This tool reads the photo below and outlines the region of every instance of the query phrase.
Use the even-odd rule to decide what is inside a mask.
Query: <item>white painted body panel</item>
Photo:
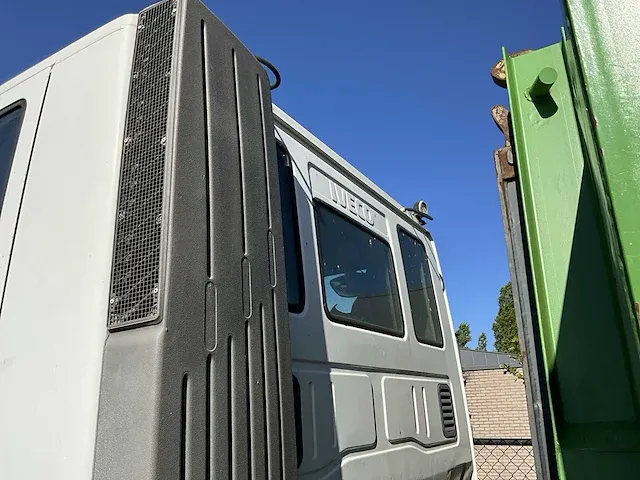
[[[51,71],[51,67],[45,67],[35,75],[0,94],[0,109],[20,102],[25,105],[25,111],[20,133],[14,154],[11,170],[2,204],[2,213],[0,217],[0,281],[2,297],[4,297],[9,261],[13,244],[15,230],[31,156],[32,149],[45,94]],[[6,365],[6,359],[0,358],[0,365]],[[0,376],[3,370],[0,366]],[[0,356],[3,352],[0,348]]]
[[[103,348],[107,334],[106,323],[123,124],[128,91],[136,16],[126,16],[105,26],[0,87],[0,109],[17,97],[26,101],[26,113],[0,219],[0,278],[6,277],[0,322],[0,479],[19,479],[86,480],[92,477]]]

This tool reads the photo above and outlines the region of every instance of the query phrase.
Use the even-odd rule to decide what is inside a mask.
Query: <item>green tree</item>
[[[492,326],[495,340],[495,348],[497,352],[508,353],[519,357],[520,351],[516,319],[511,282],[509,282],[501,288],[498,300],[499,311]]]
[[[519,343],[516,317],[511,282],[509,282],[501,288],[498,300],[499,310],[492,326],[495,340],[495,349],[499,352],[511,354],[512,358],[518,362],[522,367],[522,361]],[[505,369],[505,373],[510,373],[520,380],[524,381],[524,376],[520,368],[504,364],[501,366]]]
[[[458,328],[455,333],[456,339],[459,347],[462,348],[466,346],[472,339],[471,334],[471,330],[469,324],[466,322],[461,322]]]
[[[486,333],[482,332],[479,337],[476,350],[481,351],[487,351],[487,338]]]

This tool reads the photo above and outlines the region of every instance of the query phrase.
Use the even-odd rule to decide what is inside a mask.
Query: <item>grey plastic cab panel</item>
[[[106,343],[101,390],[94,479],[288,479],[296,476],[292,381],[276,157],[268,75],[252,55],[205,6],[196,0],[164,1],[140,13],[134,59],[120,189],[109,319],[110,333]]]
[[[300,469],[300,479],[424,479],[457,478],[462,472],[471,475],[472,444],[459,362],[441,270],[433,241],[403,213],[397,204],[361,174],[283,112],[274,107],[278,136],[287,147],[293,164],[305,292],[305,308],[300,312],[290,313],[291,343],[294,373],[300,386],[302,454]],[[395,336],[340,323],[330,319],[324,306],[321,262],[315,209],[319,202],[389,244],[393,255],[394,269],[399,290],[404,328],[403,336]],[[416,340],[397,231],[399,226],[423,243],[428,257],[444,339],[442,347],[423,344]],[[450,412],[443,416],[440,385],[448,386],[455,417],[455,431],[449,426]]]

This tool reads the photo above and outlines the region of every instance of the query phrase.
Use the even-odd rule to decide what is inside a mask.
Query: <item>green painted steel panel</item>
[[[606,206],[610,212],[619,240],[619,248],[628,279],[629,307],[640,300],[640,63],[640,2],[636,0],[564,0],[578,65],[587,95],[587,107],[592,111],[595,139],[600,149],[597,170],[606,189]],[[636,347],[638,339],[636,323],[633,332]]]
[[[597,143],[588,121],[587,102],[581,88],[581,77],[572,45],[564,42],[512,58],[505,55],[505,62],[522,210],[528,246],[528,257],[540,332],[549,397],[547,405],[551,413],[559,477],[568,479],[635,478],[640,467],[640,430],[637,388],[637,356],[628,299],[624,288],[626,280],[617,245],[617,231],[608,209],[606,186],[598,169]]]

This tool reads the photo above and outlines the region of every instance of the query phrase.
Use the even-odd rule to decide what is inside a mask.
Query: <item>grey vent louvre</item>
[[[140,12],[132,72],[123,149],[116,231],[111,284],[109,327],[118,327],[157,319],[159,310],[160,262],[166,139],[171,70],[176,8],[175,1],[165,1]]]
[[[438,387],[438,393],[440,405],[442,422],[443,434],[445,438],[455,438],[457,434],[452,395],[449,385],[445,384],[440,384]]]

